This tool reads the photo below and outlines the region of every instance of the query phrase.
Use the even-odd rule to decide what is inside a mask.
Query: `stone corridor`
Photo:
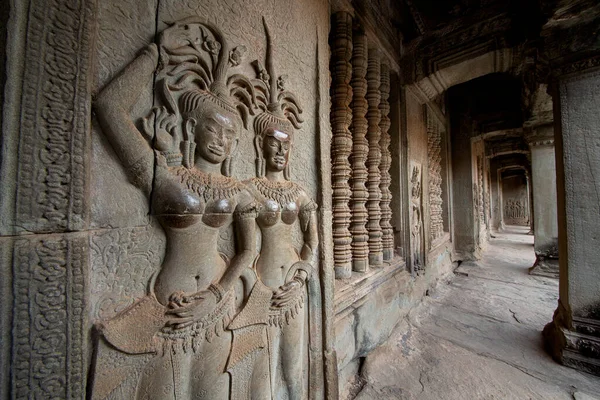
[[[461,263],[451,279],[438,285],[434,291],[398,325],[388,343],[377,350],[362,366],[364,387],[356,399],[589,399],[600,398],[600,378],[559,365],[544,352],[541,331],[552,317],[558,299],[558,281],[548,278],[528,275],[528,269],[534,261],[533,238],[525,227],[509,226],[504,233],[494,233],[481,261]]]

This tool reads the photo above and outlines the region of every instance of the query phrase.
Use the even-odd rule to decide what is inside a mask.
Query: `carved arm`
[[[145,51],[132,62],[99,93],[94,103],[97,117],[102,129],[129,175],[132,182],[147,194],[150,193],[152,182],[154,163],[154,157],[152,149],[147,141],[136,127],[130,116],[131,109],[136,102],[142,90],[151,80],[158,61],[158,51],[155,44],[151,44]]]
[[[307,263],[314,267],[318,262],[318,238],[317,215],[316,211],[318,206],[311,199],[307,199],[307,203],[301,207],[299,218],[303,235],[304,243],[301,250],[300,255],[302,261]]]
[[[225,292],[232,288],[245,269],[251,266],[254,260],[256,251],[255,249],[256,243],[256,225],[255,221],[257,214],[257,205],[251,198],[244,207],[239,205],[236,211],[236,221],[235,228],[239,246],[238,250],[235,256],[231,261],[229,266],[220,280],[219,284]]]

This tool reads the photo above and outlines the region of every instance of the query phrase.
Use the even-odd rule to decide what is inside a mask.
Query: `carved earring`
[[[184,167],[188,168],[192,168],[194,165],[194,159],[196,144],[195,144],[193,132],[197,122],[194,118],[190,118],[185,121],[184,132],[184,140],[182,143],[182,152],[183,158],[182,163]]]
[[[283,172],[284,178],[284,179],[289,181],[291,178],[290,173],[290,169],[289,160],[288,163],[285,167]]]
[[[235,151],[239,143],[239,139],[236,139],[235,144],[233,145],[229,156],[227,156],[222,165],[222,174],[225,176],[230,177],[232,176],[233,164],[233,159],[232,155]]]
[[[262,139],[260,136],[256,136],[254,140],[254,144],[256,152],[256,171],[257,177],[261,178],[265,176],[266,174],[266,167],[264,159],[262,156]]]

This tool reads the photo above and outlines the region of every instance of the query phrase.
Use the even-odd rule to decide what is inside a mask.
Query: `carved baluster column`
[[[379,144],[381,133],[379,125],[381,117],[381,113],[379,109],[380,97],[380,75],[381,71],[379,50],[372,48],[369,51],[367,75],[367,92],[368,110],[367,114],[368,126],[367,137],[369,145],[369,150],[367,160],[368,176],[367,187],[369,196],[367,204],[368,214],[368,218],[367,229],[369,233],[369,262],[370,266],[381,266],[383,262],[382,241],[382,230],[380,225],[381,213],[380,203],[381,199],[380,180],[380,172],[379,167],[381,159],[381,152]]]
[[[391,141],[389,130],[391,123],[388,115],[390,111],[390,106],[388,101],[390,90],[390,74],[388,62],[384,60],[381,65],[381,81],[380,88],[381,100],[379,105],[379,109],[381,113],[381,120],[379,124],[381,131],[381,138],[379,144],[381,151],[381,161],[380,165],[381,181],[380,183],[381,197],[380,207],[381,211],[381,219],[380,224],[382,231],[383,260],[388,261],[393,259],[394,251],[394,241],[393,228],[391,224],[392,212],[390,206],[392,195],[390,190],[391,178],[389,171],[391,164],[391,154],[389,148]]]
[[[334,264],[337,278],[346,278],[350,276],[352,266],[351,237],[349,229],[351,215],[349,206],[350,194],[349,180],[351,173],[349,158],[352,148],[352,138],[349,130],[349,126],[352,120],[352,113],[349,105],[352,99],[352,89],[349,83],[352,75],[352,66],[350,62],[352,54],[352,16],[345,12],[339,12],[333,15],[331,37],[331,62],[330,66],[332,78],[331,91],[331,99],[332,107],[331,112],[332,134],[332,164],[333,216]]]
[[[367,87],[366,75],[367,71],[367,39],[364,32],[355,32],[353,38],[353,50],[352,65],[353,71],[351,84],[353,92],[352,109],[352,122],[353,144],[351,159],[352,169],[352,195],[350,208],[352,213],[350,229],[352,236],[352,265],[354,271],[363,272],[368,269],[368,259],[369,251],[368,242],[369,236],[366,227],[368,216],[366,205],[368,198],[366,184],[368,173],[366,166],[368,143],[366,137],[368,122],[365,116],[368,109],[368,104],[366,99]]]

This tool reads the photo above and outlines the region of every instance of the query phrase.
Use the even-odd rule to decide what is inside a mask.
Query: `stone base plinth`
[[[535,262],[533,266],[529,268],[529,275],[536,275],[559,279],[559,260],[556,258],[552,258],[542,257],[538,255]]]
[[[573,318],[573,329],[567,329],[561,326],[556,320],[546,325],[543,332],[546,348],[554,359],[566,366],[596,375],[600,376],[600,321],[582,318]]]

